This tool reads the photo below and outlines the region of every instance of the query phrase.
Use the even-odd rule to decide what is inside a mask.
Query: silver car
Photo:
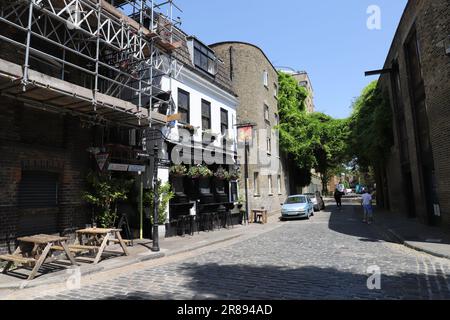
[[[320,211],[325,209],[325,204],[321,195],[320,192],[315,192],[317,193],[306,193],[305,195],[309,197],[310,198],[312,202],[314,207],[314,211]]]
[[[284,204],[282,204],[281,216],[281,220],[303,218],[309,219],[310,217],[314,215],[314,208],[313,204],[311,200],[308,196],[304,195],[295,195],[287,198]]]

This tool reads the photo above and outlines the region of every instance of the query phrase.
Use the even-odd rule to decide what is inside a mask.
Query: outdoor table
[[[39,235],[29,236],[18,238],[19,245],[12,255],[4,255],[0,256],[0,260],[8,261],[8,263],[3,270],[3,274],[7,272],[15,262],[25,265],[34,265],[31,273],[28,278],[28,280],[32,280],[36,276],[37,272],[45,261],[50,259],[49,254],[52,250],[63,251],[73,266],[77,264],[66,243],[68,239],[67,237],[54,236],[50,235],[41,234]],[[62,248],[60,250],[54,248]]]
[[[92,228],[91,228],[79,230],[76,231],[78,237],[79,245],[70,246],[71,248],[80,249],[85,248],[89,249],[98,250],[98,251],[94,260],[93,263],[96,264],[100,261],[102,255],[109,241],[114,240],[114,236],[115,236],[123,251],[125,255],[129,255],[126,245],[122,238],[120,233],[121,229]],[[83,243],[83,235],[87,237],[87,241]]]
[[[268,216],[267,210],[263,209],[252,209],[251,212],[250,223],[257,222],[257,220],[258,216],[262,216],[262,222],[263,224],[267,224],[267,214]]]

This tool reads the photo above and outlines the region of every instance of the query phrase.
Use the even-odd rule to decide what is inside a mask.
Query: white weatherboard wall
[[[218,87],[204,78],[184,68],[177,79],[171,79],[167,77],[163,77],[161,85],[163,90],[172,91],[172,97],[176,106],[178,106],[178,88],[188,92],[190,96],[190,107],[189,124],[200,129],[195,132],[194,138],[196,142],[202,142],[202,123],[201,106],[202,99],[208,101],[211,105],[211,132],[217,135],[215,146],[220,147],[221,134],[220,112],[221,108],[228,111],[228,137],[233,139],[234,143],[228,151],[233,153],[236,149],[237,138],[236,117],[236,112],[239,102],[237,98],[224,90]],[[174,128],[164,129],[164,134],[175,142],[179,141],[178,127],[176,125]],[[169,178],[169,174],[168,169],[159,169],[159,177],[163,183],[168,182]]]

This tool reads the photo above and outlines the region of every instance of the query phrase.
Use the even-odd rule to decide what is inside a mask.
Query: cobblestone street
[[[343,212],[329,205],[331,211],[317,213],[309,220],[274,222],[282,226],[255,237],[224,244],[209,251],[177,261],[148,267],[104,280],[82,281],[82,288],[74,290],[67,290],[34,298],[41,299],[417,299],[450,299],[450,265],[448,260],[437,258],[408,249],[398,244],[384,241],[381,230],[375,225],[369,226],[362,223],[358,206],[345,205]],[[370,275],[367,270],[370,266],[379,266],[381,273],[381,290],[369,290],[366,283]]]

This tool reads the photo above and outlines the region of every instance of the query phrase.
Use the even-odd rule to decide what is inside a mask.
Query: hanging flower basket
[[[182,177],[187,175],[188,171],[185,165],[180,164],[178,165],[171,166],[169,170],[171,175],[177,177]]]
[[[240,168],[238,166],[237,168],[230,171],[229,174],[229,180],[234,181],[239,180],[241,176]]]
[[[219,167],[215,173],[214,174],[215,177],[220,180],[228,180],[230,179],[230,175],[229,172],[222,167]]]
[[[205,177],[206,178],[213,176],[213,172],[210,169],[203,165],[199,165],[191,167],[187,175],[193,179],[197,179]]]

